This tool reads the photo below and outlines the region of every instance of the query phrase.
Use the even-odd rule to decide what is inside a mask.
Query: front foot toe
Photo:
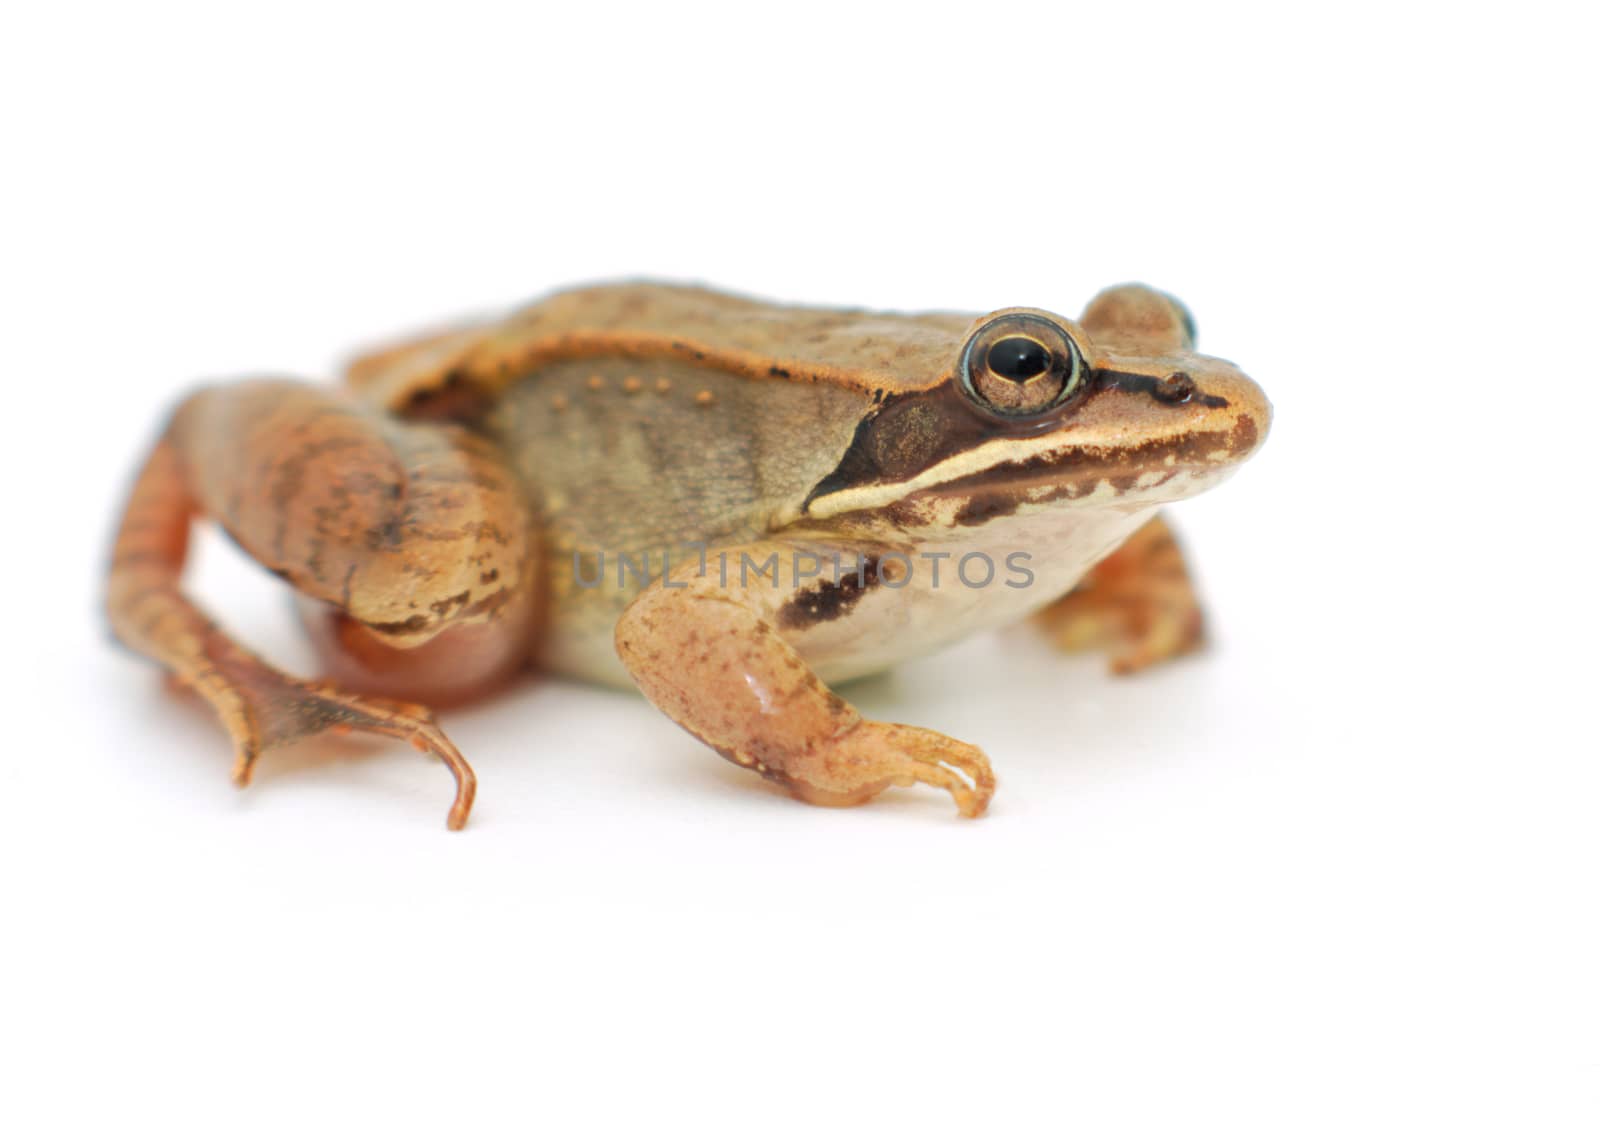
[[[979,748],[928,729],[905,725],[860,721],[813,754],[785,768],[782,778],[797,798],[821,805],[855,805],[866,801],[892,786],[909,787],[920,783],[948,791],[963,817],[976,818],[985,812],[995,789],[995,777],[988,759]]]

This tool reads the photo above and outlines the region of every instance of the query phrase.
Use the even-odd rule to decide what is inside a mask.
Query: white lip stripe
[[[1007,462],[1019,462],[1035,455],[1060,450],[1060,436],[1047,433],[1031,440],[1009,440],[1003,443],[991,443],[967,450],[929,467],[911,479],[848,489],[814,499],[806,511],[808,518],[823,518],[843,513],[882,506],[920,490],[991,469]]]

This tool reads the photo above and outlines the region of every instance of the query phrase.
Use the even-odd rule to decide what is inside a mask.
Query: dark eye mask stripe
[[[923,392],[887,396],[861,421],[839,464],[810,491],[801,507],[804,512],[816,498],[852,488],[908,480],[926,468],[1004,434],[1023,436],[1059,426],[1060,412],[1010,418],[977,415],[968,396],[952,381]],[[1209,407],[1227,407],[1226,399],[1198,392],[1191,377],[1181,371],[1163,378],[1103,368],[1086,372],[1089,395],[1110,388],[1151,397],[1168,405],[1193,401]]]

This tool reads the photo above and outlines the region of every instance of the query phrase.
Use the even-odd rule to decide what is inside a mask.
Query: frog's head
[[[926,388],[890,394],[862,421],[839,467],[813,490],[803,509],[807,517],[822,520],[868,510],[887,512],[900,527],[968,528],[1023,510],[1106,507],[1132,511],[1189,497],[1218,483],[1261,446],[1272,410],[1260,388],[1229,362],[1194,353],[1195,324],[1181,302],[1143,285],[1122,285],[1100,293],[1077,322],[1034,308],[1008,308],[980,318],[967,332],[942,379]]]

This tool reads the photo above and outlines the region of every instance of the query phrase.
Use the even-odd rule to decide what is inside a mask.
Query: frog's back
[[[709,366],[749,378],[836,384],[868,391],[905,392],[928,388],[948,374],[955,352],[973,321],[972,315],[940,312],[912,315],[779,305],[698,287],[640,282],[597,285],[555,293],[501,320],[457,327],[360,358],[349,368],[348,379],[367,398],[398,411],[454,381],[493,393],[538,371],[546,361],[623,355],[637,360],[675,358]]]

